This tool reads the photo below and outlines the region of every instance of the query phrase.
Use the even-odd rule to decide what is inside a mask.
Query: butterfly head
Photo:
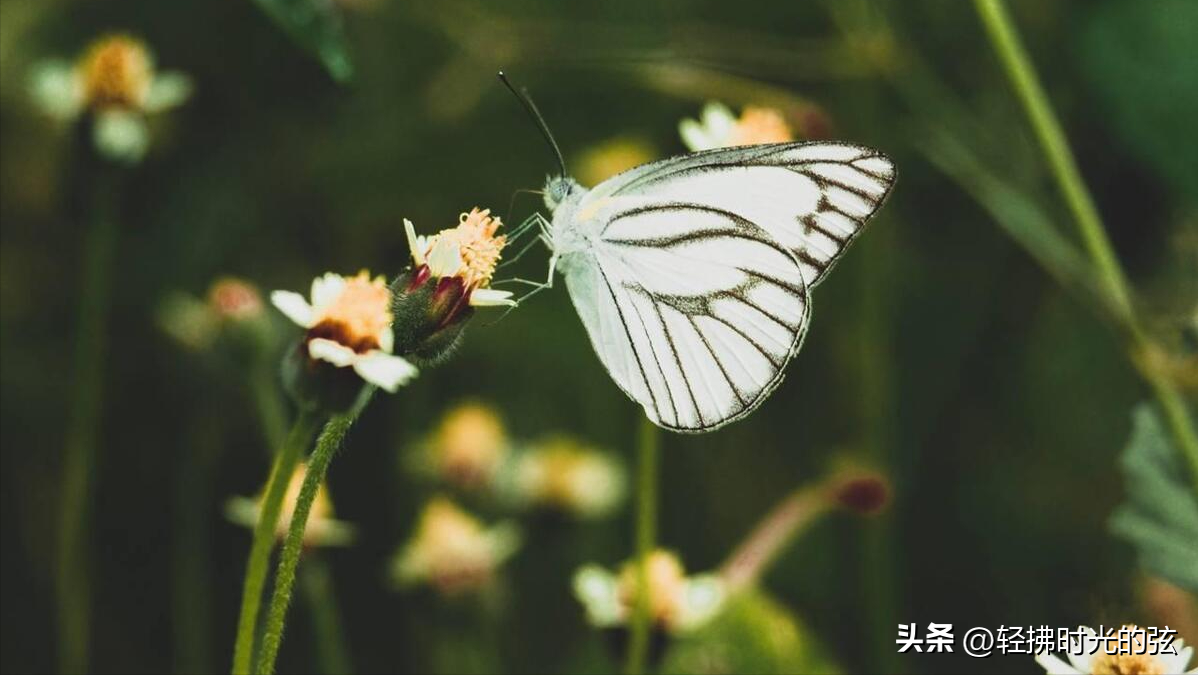
[[[544,198],[546,206],[552,214],[560,205],[573,195],[581,194],[584,190],[578,182],[568,176],[558,175],[548,177],[544,191]]]

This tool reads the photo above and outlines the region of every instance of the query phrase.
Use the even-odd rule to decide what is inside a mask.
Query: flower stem
[[[820,516],[828,512],[832,505],[822,485],[796,489],[777,506],[766,517],[731,554],[721,569],[721,575],[726,582],[729,593],[735,593],[754,585],[770,565],[794,538],[797,533],[803,530]]]
[[[119,191],[109,178],[116,178],[113,174],[98,172],[88,215],[92,218],[85,246],[82,282],[79,300],[75,341],[75,379],[72,389],[73,397],[64,451],[58,528],[56,589],[58,597],[58,617],[60,671],[66,673],[86,672],[90,635],[90,591],[88,539],[90,507],[93,501],[92,479],[97,461],[97,440],[107,346],[107,334],[113,260],[118,233],[116,211]]]
[[[649,559],[655,545],[656,535],[656,504],[659,440],[657,427],[642,415],[638,432],[637,455],[637,493],[635,530],[637,561],[637,590],[636,603],[630,624],[630,642],[625,671],[629,675],[638,675],[645,672],[649,647],[650,618]]]
[[[1142,365],[1140,356],[1152,347],[1137,320],[1125,276],[1107,236],[1093,199],[1083,181],[1063,130],[1055,115],[1002,0],[974,0],[974,4],[991,41],[1022,103],[1064,198],[1079,228],[1085,247],[1096,267],[1117,318],[1126,332],[1133,357],[1164,410],[1179,450],[1191,467],[1194,483],[1198,488],[1198,437],[1193,420],[1176,388],[1165,375],[1154,370],[1151,365]]]
[[[252,665],[255,630],[277,525],[288,482],[301,453],[307,448],[322,418],[321,414],[311,411],[302,411],[297,419],[275,459],[255,530],[245,576],[232,671],[236,675],[249,673]]]
[[[276,574],[274,587],[263,636],[262,645],[255,668],[256,673],[268,675],[274,671],[300,556],[303,548],[303,537],[313,501],[320,486],[324,481],[331,460],[368,398],[364,397],[352,411],[333,416],[325,426],[316,443],[315,449],[312,453],[286,538]]]

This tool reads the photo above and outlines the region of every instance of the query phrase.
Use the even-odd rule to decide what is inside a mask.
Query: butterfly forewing
[[[719,426],[750,412],[780,381],[783,367],[799,346],[807,323],[809,305],[802,275],[795,257],[756,225],[728,211],[709,207],[649,203],[643,197],[619,197],[592,248],[564,269],[571,296],[591,336],[593,346],[619,386],[642,405],[653,422],[678,431],[705,431]]]

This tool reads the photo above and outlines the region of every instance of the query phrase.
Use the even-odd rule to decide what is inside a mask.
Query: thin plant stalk
[[[173,568],[173,595],[174,671],[179,674],[213,672],[210,656],[212,606],[211,595],[211,544],[208,528],[212,505],[210,501],[213,463],[221,448],[223,428],[222,417],[217,411],[200,417],[191,423],[187,437],[191,439],[178,463],[175,487],[176,530],[174,534]]]
[[[771,511],[732,553],[722,567],[720,573],[730,594],[740,592],[754,585],[800,531],[830,510],[832,505],[821,485],[796,489]]]
[[[276,456],[260,510],[259,520],[255,527],[244,583],[235,647],[232,673],[239,675],[249,673],[253,661],[254,639],[263,590],[268,573],[271,553],[276,533],[276,529],[288,483],[298,460],[311,441],[322,419],[321,414],[311,411],[301,411],[284,444]]]
[[[637,565],[637,587],[636,602],[630,623],[630,639],[625,672],[629,675],[639,675],[645,672],[649,648],[651,621],[650,613],[649,560],[655,546],[656,534],[659,438],[658,428],[642,415],[638,432],[637,455],[635,534]]]
[[[1132,352],[1132,360],[1139,367],[1162,408],[1179,450],[1191,467],[1194,483],[1198,488],[1198,431],[1182,397],[1168,377],[1143,360],[1143,355],[1153,347],[1136,319],[1127,281],[1109,240],[1093,199],[1081,176],[1064,132],[1054,112],[1003,2],[999,0],[974,0],[974,4],[994,48],[1024,108],[1058,185],[1077,224],[1086,249],[1094,263],[1122,326],[1126,331]]]
[[[90,224],[85,245],[82,284],[79,300],[74,353],[75,379],[64,452],[58,524],[56,586],[57,591],[60,671],[66,673],[80,673],[87,671],[91,626],[91,581],[89,575],[90,554],[89,550],[90,512],[94,499],[92,477],[95,473],[107,342],[113,262],[118,234],[116,210],[118,191],[112,181],[97,179],[91,201]],[[98,176],[114,176],[101,170]]]
[[[348,675],[352,670],[341,624],[340,614],[335,599],[331,573],[327,562],[316,555],[307,561],[300,573],[301,577],[300,581],[311,616],[316,656],[320,671],[329,675]]]
[[[275,577],[274,587],[266,621],[261,647],[254,672],[268,675],[274,672],[300,557],[303,550],[303,537],[313,501],[319,488],[323,483],[333,456],[373,392],[373,387],[368,387],[359,401],[351,411],[333,416],[327,423],[316,442],[316,446],[309,460],[306,473],[293,514]]]

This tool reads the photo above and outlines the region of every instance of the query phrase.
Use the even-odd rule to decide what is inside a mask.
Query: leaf
[[[778,602],[760,590],[749,589],[731,598],[717,617],[701,628],[678,638],[666,654],[659,672],[668,673],[834,673],[840,670],[825,657],[823,647],[817,643],[812,633]]]
[[[1194,38],[1198,33],[1198,3],[1186,0],[1094,3],[1095,9],[1084,25],[1079,46],[1083,73],[1098,97],[1100,115],[1122,139],[1129,149],[1192,199],[1198,198],[1198,136],[1192,133],[1193,113],[1198,107],[1198,52],[1194,47]]]
[[[286,32],[295,43],[322,63],[333,79],[339,82],[346,82],[352,77],[353,69],[346,44],[340,11],[332,0],[253,0],[277,24]]]
[[[1185,469],[1168,433],[1152,405],[1143,402],[1134,410],[1132,435],[1121,459],[1128,497],[1112,516],[1110,528],[1115,535],[1132,543],[1137,549],[1142,565],[1152,573],[1192,591],[1198,591],[1198,501]]]

